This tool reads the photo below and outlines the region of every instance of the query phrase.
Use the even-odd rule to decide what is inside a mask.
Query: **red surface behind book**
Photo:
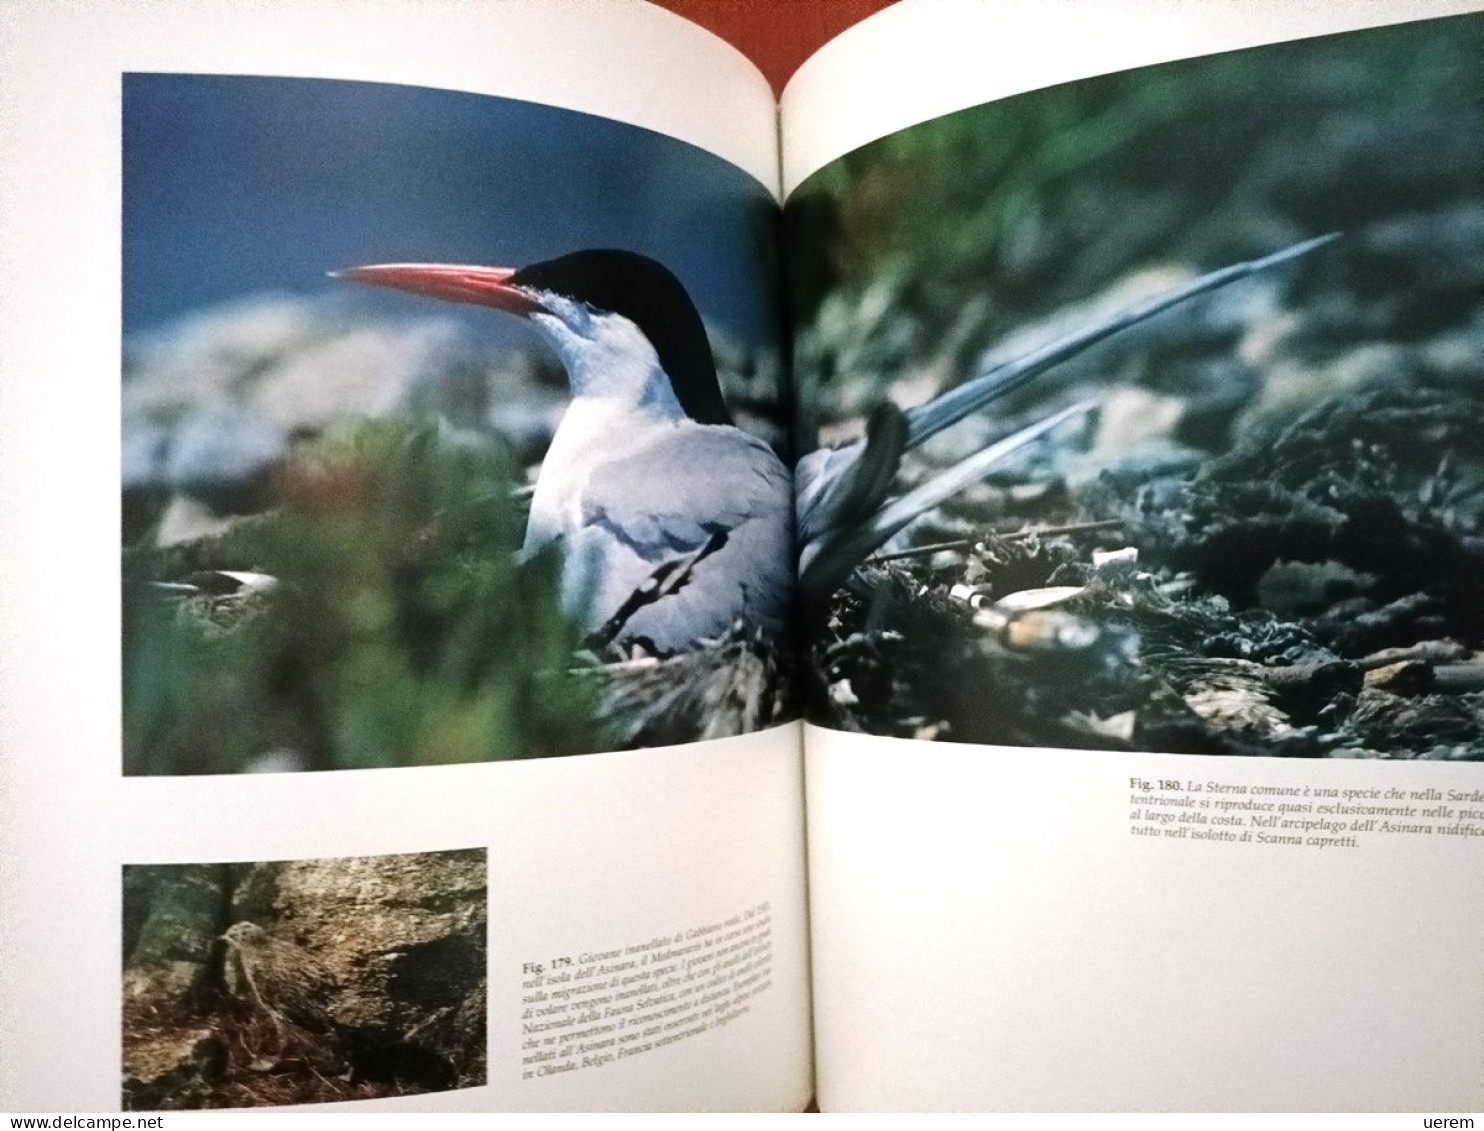
[[[719,0],[654,0],[656,3],[704,27],[736,46],[763,71],[778,94],[800,64],[827,41],[861,20],[889,6],[893,0]]]

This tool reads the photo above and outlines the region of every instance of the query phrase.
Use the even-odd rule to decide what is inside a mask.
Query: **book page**
[[[807,656],[816,680],[806,738],[817,1065],[822,1109],[1164,1110],[1477,1110],[1484,1099],[1484,492],[1481,255],[1484,245],[1484,129],[1477,93],[1480,5],[1452,3],[968,4],[908,1],[844,34],[803,68],[784,95],[785,220],[799,408],[798,520]]]
[[[776,292],[776,139],[773,103],[761,75],[722,42],[647,4],[295,4],[9,5],[4,14],[6,110],[0,125],[4,513],[3,838],[0,1107],[26,1112],[333,1106],[442,1110],[803,1108],[811,1088],[800,744],[787,683],[790,493]]]

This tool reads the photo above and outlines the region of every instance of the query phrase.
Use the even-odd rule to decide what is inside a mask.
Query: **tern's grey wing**
[[[776,631],[785,624],[794,573],[792,557],[792,480],[787,470],[766,444],[735,428],[684,423],[661,432],[620,459],[609,460],[596,470],[581,492],[582,522],[578,534],[568,536],[568,561],[576,561],[592,598],[592,619],[601,623],[660,567],[706,546],[720,532],[726,539],[695,565],[693,576],[681,590],[639,611],[625,636],[645,635],[664,648],[682,647],[702,637],[718,635],[739,618]]]
[[[734,427],[683,424],[660,434],[621,459],[607,461],[582,489],[583,524],[605,526],[645,556],[658,560],[699,547],[718,527],[729,529],[749,520],[787,520],[791,477],[767,445]]]

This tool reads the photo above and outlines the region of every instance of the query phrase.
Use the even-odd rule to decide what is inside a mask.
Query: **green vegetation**
[[[1455,196],[1476,188],[1478,169],[1467,153],[1483,128],[1478,94],[1479,30],[1461,17],[1224,54],[1073,82],[972,108],[904,130],[863,147],[816,173],[790,200],[788,223],[795,325],[818,336],[802,343],[801,370],[829,384],[833,372],[889,383],[901,370],[952,350],[962,364],[989,341],[1152,262],[1215,267],[1330,230],[1351,231],[1393,213],[1398,203],[1419,204],[1408,165],[1450,166],[1452,183],[1427,186],[1430,195]],[[1404,153],[1392,144],[1397,133],[1408,135]],[[907,318],[883,322],[887,309]]]
[[[572,753],[598,748],[587,691],[565,676],[581,634],[559,611],[557,563],[550,557],[517,561],[525,519],[510,495],[518,477],[503,450],[455,444],[431,424],[379,419],[351,424],[285,461],[273,475],[273,509],[239,522],[219,538],[172,549],[126,548],[124,557],[123,724],[126,774],[229,773],[254,768],[339,769],[464,762]],[[156,585],[204,569],[255,570],[278,579],[271,594],[177,597]]]

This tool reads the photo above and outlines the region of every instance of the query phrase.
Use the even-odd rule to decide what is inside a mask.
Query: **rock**
[[[210,981],[226,907],[228,872],[225,865],[146,865],[125,867],[124,1005],[162,1011],[184,1005],[199,995]]]
[[[1370,580],[1364,575],[1340,563],[1331,561],[1315,562],[1293,562],[1279,559],[1258,580],[1256,590],[1258,600],[1263,607],[1281,615],[1301,615],[1323,610],[1337,601],[1357,594],[1365,589]]]
[[[415,1029],[406,1036],[406,1041],[439,1057],[452,1070],[447,1087],[479,1086],[485,1082],[487,1070],[487,983],[482,978],[474,989],[455,1008],[442,1010],[420,1029]]]
[[[153,540],[158,548],[185,547],[209,539],[220,538],[233,528],[233,520],[218,516],[205,504],[184,496],[173,496],[158,518]]]
[[[209,500],[216,494],[235,493],[261,480],[288,448],[288,433],[283,427],[245,406],[230,403],[193,408],[173,427],[161,475],[169,489]]]
[[[840,707],[851,707],[859,705],[859,701],[848,679],[832,682],[828,688],[828,695],[831,703]]]
[[[124,1036],[122,1051],[123,1106],[131,1110],[199,1108],[209,1106],[225,1070],[228,1054],[216,1027],[200,1015],[200,1007],[212,994],[220,921],[226,910],[229,868],[224,865],[135,865],[124,868],[122,1005]]]
[[[1462,694],[1484,692],[1484,661],[1440,665],[1434,669],[1434,679],[1437,690],[1445,692]]]
[[[435,1087],[448,1087],[444,1075],[465,1079],[471,1056],[483,1058],[484,1030],[461,1032],[457,1041],[446,1039],[454,1016],[467,1016],[476,995],[483,995],[486,964],[486,853],[478,850],[269,863],[251,866],[235,890],[233,916],[272,926],[275,935],[299,944],[337,983],[326,1009],[363,1058],[391,1065],[390,1071],[405,1071],[411,1044],[447,1062],[446,1072],[421,1061],[414,1070],[426,1085],[431,1071]]]
[[[1276,692],[1287,709],[1301,713],[1315,711],[1339,694],[1355,694],[1361,690],[1364,676],[1358,665],[1346,661],[1330,659],[1283,666],[1267,666],[1262,668],[1261,675]]]
[[[167,1028],[143,1033],[131,1028],[123,1049],[122,1107],[126,1110],[183,1110],[214,1106],[213,1098],[226,1066],[226,1048],[214,1030],[203,1025],[183,1028]]]
[[[1433,682],[1433,666],[1419,659],[1401,661],[1365,671],[1364,682],[1366,687],[1399,695],[1412,695],[1424,692],[1430,688]]]
[[[1217,729],[1265,740],[1283,739],[1291,736],[1296,732],[1287,715],[1273,704],[1271,690],[1261,681],[1234,674],[1207,678],[1184,696],[1185,703],[1195,714]]]
[[[1356,257],[1360,265],[1356,284],[1392,296],[1398,323],[1415,333],[1417,325],[1441,326],[1470,316],[1484,290],[1484,208],[1471,200],[1428,211],[1386,217],[1359,233]]]
[[[207,968],[203,963],[185,960],[168,959],[145,966],[127,967],[122,974],[123,998],[126,1004],[137,1003],[145,1010],[170,1007],[189,1002],[199,994],[208,977]]]
[[[1139,388],[1126,387],[1112,390],[1100,402],[1097,417],[1098,421],[1095,440],[1087,455],[1096,466],[1105,467],[1164,439],[1173,432],[1186,407],[1185,399],[1158,395]]]
[[[1430,664],[1441,664],[1464,660],[1472,654],[1469,648],[1452,640],[1424,641],[1408,646],[1383,649],[1366,656],[1358,662],[1368,670],[1412,660],[1424,661]]]
[[[1093,567],[1097,570],[1125,567],[1137,564],[1138,558],[1138,548],[1131,546],[1110,550],[1094,550],[1092,554]]]
[[[1474,748],[1476,757],[1481,710],[1462,696],[1436,694],[1416,696],[1402,696],[1367,688],[1360,696],[1348,728],[1361,737],[1363,746],[1397,757],[1429,756],[1439,746],[1466,744]]]
[[[255,479],[287,452],[291,439],[319,434],[344,420],[402,413],[435,417],[449,427],[485,441],[504,431],[522,458],[540,458],[566,403],[566,391],[533,354],[512,352],[491,360],[487,346],[454,317],[382,320],[322,298],[260,295],[195,313],[125,342],[123,414],[124,483],[135,490],[157,483],[177,490],[223,492]]]
[[[1070,712],[1061,720],[1065,725],[1102,739],[1111,740],[1121,749],[1128,749],[1137,728],[1137,711],[1127,711],[1105,718],[1086,712]]]
[[[243,765],[242,773],[277,773],[300,772],[308,768],[302,753],[288,748],[277,748],[263,752]]]

